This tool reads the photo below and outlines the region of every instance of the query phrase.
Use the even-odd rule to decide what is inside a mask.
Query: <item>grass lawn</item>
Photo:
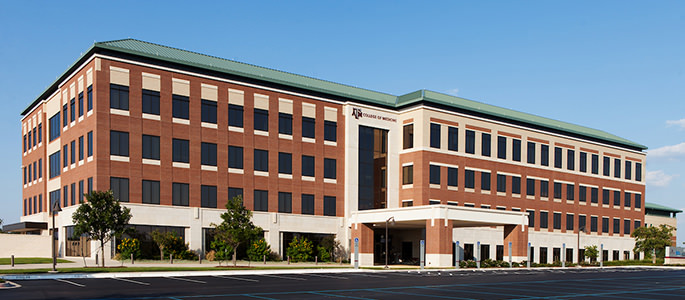
[[[333,266],[329,267],[324,266],[298,267],[269,266],[255,267],[246,267],[242,266],[234,267],[122,267],[114,266],[105,268],[98,267],[82,268],[58,268],[59,273],[100,273],[123,272],[154,272],[177,271],[210,271],[233,270],[264,270],[287,269],[310,269],[333,268]],[[52,269],[46,268],[44,269],[20,269],[0,270],[0,274],[35,274],[46,273]],[[335,268],[339,268],[339,266],[334,266]]]
[[[15,257],[15,264],[43,264],[52,263],[52,258],[23,258]],[[10,265],[11,263],[11,258],[0,258],[0,265]],[[71,263],[71,261],[62,259],[58,259],[57,262],[60,263]]]

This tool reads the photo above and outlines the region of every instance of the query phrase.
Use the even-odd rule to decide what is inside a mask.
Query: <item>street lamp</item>
[[[579,244],[580,238],[580,232],[586,233],[585,230],[585,225],[583,225],[579,227],[577,234],[577,247],[578,255],[577,253],[578,259],[578,263],[579,265],[581,261],[580,252],[580,242]]]
[[[385,221],[385,267],[383,268],[388,269],[388,254],[389,256],[388,249],[388,242],[389,238],[388,233],[388,224],[391,223],[392,223],[393,226],[395,223],[395,221],[394,216],[389,218]]]
[[[51,205],[51,209],[50,209],[52,217],[52,228],[51,243],[52,253],[53,265],[52,272],[56,272],[56,265],[57,261],[56,257],[55,240],[55,234],[56,230],[55,225],[55,215],[59,212],[61,211],[60,204],[59,206],[59,201],[54,201]]]

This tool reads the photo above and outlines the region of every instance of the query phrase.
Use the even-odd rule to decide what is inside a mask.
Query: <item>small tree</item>
[[[287,247],[286,253],[290,258],[293,262],[301,262],[308,261],[312,259],[313,246],[312,242],[305,237],[299,237],[295,236],[289,244],[288,249]]]
[[[212,224],[216,231],[215,239],[215,243],[229,246],[233,251],[233,265],[236,266],[236,261],[237,249],[240,244],[253,240],[262,232],[261,228],[254,225],[251,220],[252,212],[243,206],[241,194],[227,201],[226,207],[227,211],[221,214],[223,221],[220,225]],[[219,252],[217,248],[217,253]]]
[[[585,257],[586,257],[590,258],[591,262],[595,262],[598,256],[599,252],[596,245],[591,245],[593,246],[587,246],[583,249],[585,250],[584,253]]]
[[[105,257],[104,244],[111,241],[113,237],[118,237],[126,232],[128,223],[132,216],[129,209],[120,205],[118,200],[114,198],[112,191],[93,191],[85,195],[87,202],[80,205],[77,210],[73,213],[72,218],[75,225],[74,233],[77,237],[83,234],[87,234],[93,239],[100,241],[102,267],[105,267]]]
[[[157,230],[154,230],[151,234],[152,239],[156,245],[157,245],[160,250],[160,260],[164,260],[164,250],[169,248],[172,244],[174,242],[175,234],[173,231],[168,231],[163,233]]]
[[[0,219],[0,233],[3,233],[2,227],[3,221],[4,220]]]
[[[634,251],[639,252],[645,252],[646,255],[651,255],[651,251],[658,251],[661,255],[666,247],[671,245],[672,232],[676,229],[671,226],[662,224],[658,227],[641,227],[637,228],[631,233],[631,237],[635,238],[635,242]],[[652,257],[654,265],[656,262],[656,254]]]

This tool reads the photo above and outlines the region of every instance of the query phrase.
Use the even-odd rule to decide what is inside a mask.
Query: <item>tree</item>
[[[583,249],[585,249],[584,255],[589,258],[590,258],[591,262],[595,262],[599,254],[599,252],[596,245],[591,245],[593,246],[587,246]]]
[[[637,228],[631,233],[631,237],[635,238],[634,252],[644,252],[648,255],[650,255],[652,251],[658,251],[663,252],[666,246],[670,246],[671,244],[672,233],[675,228],[669,225],[662,224],[658,227],[641,227]],[[652,257],[654,265],[656,262],[656,254]]]
[[[160,260],[164,260],[164,250],[169,248],[173,244],[175,236],[175,232],[169,231],[163,233],[155,229],[151,234],[153,240],[160,250]]]
[[[2,225],[3,221],[4,220],[0,219],[0,233],[3,233],[2,229]]]
[[[105,255],[104,244],[111,241],[113,237],[119,237],[126,232],[128,223],[132,216],[129,209],[120,205],[118,200],[114,198],[112,191],[93,191],[85,195],[87,202],[81,204],[73,214],[72,219],[75,225],[74,230],[75,235],[87,234],[92,239],[100,241],[100,245],[102,257],[102,267],[105,267]]]
[[[229,246],[233,253],[233,265],[236,266],[236,261],[237,249],[240,244],[254,240],[263,230],[259,227],[254,225],[251,220],[252,212],[243,206],[242,199],[242,194],[227,201],[226,207],[227,211],[221,214],[223,221],[220,225],[213,224],[216,233],[215,238],[216,244],[223,244]]]

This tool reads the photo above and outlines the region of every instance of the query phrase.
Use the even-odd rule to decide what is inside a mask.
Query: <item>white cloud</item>
[[[646,175],[646,180],[648,185],[656,186],[659,187],[663,187],[668,186],[671,180],[678,176],[679,175],[670,175],[665,173],[661,170],[657,170],[655,171],[648,171]]]
[[[446,93],[454,96],[458,96],[459,89],[458,88],[454,88],[454,89],[447,90],[447,92]]]
[[[681,119],[679,120],[667,120],[666,122],[668,126],[677,126],[681,128],[681,129],[685,129],[685,119]]]
[[[685,156],[685,142],[679,144],[666,146],[647,151],[648,157],[649,158],[671,157]]]

